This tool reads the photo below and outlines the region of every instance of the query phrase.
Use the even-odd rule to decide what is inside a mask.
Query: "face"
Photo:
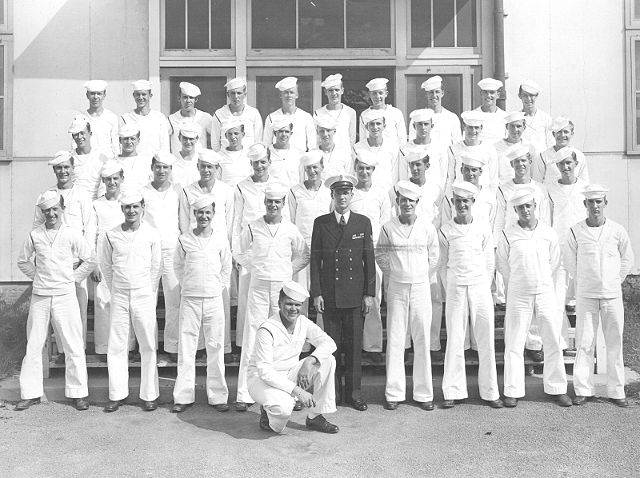
[[[203,162],[199,160],[197,165],[201,180],[204,181],[209,181],[214,178],[215,172],[215,166],[212,164]]]
[[[89,144],[90,143],[91,133],[86,125],[83,130],[77,133],[72,133],[72,137],[78,148],[80,148]]]
[[[157,161],[152,164],[152,170],[154,178],[154,181],[162,183],[168,179],[170,175],[172,170],[172,166]]]
[[[465,123],[463,125],[463,130],[465,138],[465,139],[470,140],[475,140],[479,139],[479,135],[481,134],[482,129],[482,125],[478,126],[472,126]]]
[[[117,193],[119,190],[123,180],[123,175],[122,171],[114,174],[110,176],[104,177],[101,179],[104,184],[107,192],[111,194]]]
[[[372,91],[369,91],[369,97],[371,101],[373,106],[380,106],[385,104],[386,97],[388,96],[388,91],[385,87],[385,89],[376,90]]]
[[[492,107],[496,105],[496,101],[498,97],[498,90],[481,90],[480,94],[482,105],[485,106]]]
[[[429,136],[432,129],[433,124],[432,121],[422,121],[418,122],[414,122],[414,128],[416,132],[416,136],[420,138],[423,138]]]
[[[561,175],[566,178],[573,178],[575,169],[577,165],[577,161],[571,157],[569,157],[557,163],[556,164]]]
[[[507,124],[506,126],[508,137],[512,142],[519,142],[525,129],[526,128],[525,123],[522,119],[517,121],[513,121]]]
[[[122,205],[121,208],[124,214],[125,218],[125,222],[130,224],[139,221],[144,207],[140,201],[135,203],[126,205]]]
[[[275,136],[276,144],[281,145],[286,145],[288,144],[292,134],[292,129],[291,125],[286,127],[282,128],[273,132],[274,136]]]
[[[601,218],[604,214],[604,210],[608,204],[608,200],[604,197],[602,198],[590,199],[586,199],[584,202],[588,214],[590,218],[595,219]]]
[[[48,227],[52,227],[56,225],[62,218],[63,211],[63,207],[59,203],[49,208],[42,211],[44,215],[45,219],[45,225]]]
[[[285,201],[284,197],[279,199],[265,199],[264,204],[265,202],[267,216],[276,217],[281,215],[282,208],[284,207]]]
[[[198,98],[196,97],[190,96],[183,93],[180,94],[180,99],[181,109],[184,111],[192,111],[195,107],[196,102],[197,104]]]
[[[468,217],[471,213],[471,208],[475,201],[473,198],[463,198],[459,196],[454,195],[452,199],[456,213],[457,217]]]
[[[279,301],[279,306],[280,312],[286,319],[290,321],[294,321],[300,314],[301,308],[303,303],[296,301],[285,295]]]
[[[538,94],[534,94],[528,93],[523,90],[520,90],[519,95],[518,95],[522,102],[524,108],[526,109],[530,109],[534,107],[538,97]]]
[[[252,168],[256,176],[260,177],[268,172],[271,161],[266,157],[255,161],[251,162]]]
[[[534,200],[514,207],[520,221],[527,222],[532,219],[535,219],[535,214],[536,202]]]
[[[72,178],[74,167],[70,161],[66,161],[56,165],[53,168],[58,184],[61,185],[67,184]]]
[[[344,90],[342,86],[333,86],[329,88],[325,88],[325,94],[328,100],[329,104],[336,104],[340,103]]]
[[[308,179],[313,181],[314,180],[320,178],[324,169],[322,161],[317,163],[311,164],[305,167],[305,172]]]
[[[555,137],[556,146],[560,148],[563,147],[568,146],[572,137],[574,133],[573,129],[570,125],[558,131],[553,133],[554,139]]]
[[[136,149],[139,142],[139,133],[138,135],[125,137],[120,137],[119,141],[123,152],[128,154],[136,152]]]
[[[418,200],[411,199],[401,195],[396,196],[396,201],[399,207],[401,215],[406,216],[410,216],[415,214],[415,208],[418,202]]]
[[[347,209],[352,199],[353,195],[353,190],[349,188],[340,188],[332,190],[331,196],[334,202],[335,209],[339,211],[343,211]]]
[[[211,223],[213,219],[215,213],[213,204],[199,209],[194,212],[196,219],[197,225],[202,229],[208,227]]]
[[[522,176],[526,175],[529,171],[532,160],[527,156],[523,156],[518,158],[513,159],[510,163],[514,171],[517,176]]]
[[[322,143],[329,143],[333,138],[335,134],[336,130],[334,129],[330,129],[321,127],[317,127],[317,131],[318,137]]]
[[[367,123],[366,128],[370,136],[376,138],[382,135],[386,125],[384,118],[376,119],[371,121]]]
[[[227,91],[226,95],[231,105],[238,106],[243,104],[246,97],[246,87],[242,87],[240,88],[232,89]]]
[[[438,109],[441,105],[442,99],[444,95],[444,89],[438,88],[433,90],[427,91],[425,92],[427,101],[428,107],[432,109]]]
[[[373,173],[375,169],[375,166],[371,166],[360,161],[356,160],[355,170],[358,181],[362,182],[366,182],[370,180]]]
[[[461,172],[463,177],[463,180],[469,182],[476,184],[480,177],[483,171],[481,167],[474,167],[463,164],[461,168]]]
[[[299,96],[297,87],[294,87],[280,92],[280,97],[283,104],[295,105],[296,101]]]
[[[427,161],[423,160],[417,160],[419,161],[414,161],[409,164],[409,168],[412,178],[419,179],[423,178],[426,172],[430,165]]]
[[[106,91],[87,91],[86,96],[89,101],[90,107],[97,109],[102,107],[104,100],[106,96]]]
[[[194,151],[199,138],[198,136],[191,138],[189,138],[181,134],[179,134],[179,138],[181,143],[182,151],[189,154],[193,152]]]
[[[244,130],[240,127],[235,127],[230,129],[224,134],[230,146],[236,146],[242,143],[242,141],[245,135]]]
[[[134,100],[138,108],[143,108],[148,106],[151,98],[153,96],[150,90],[136,90],[133,94]]]

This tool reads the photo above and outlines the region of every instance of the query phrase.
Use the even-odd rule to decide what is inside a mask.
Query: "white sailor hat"
[[[54,154],[53,158],[48,161],[48,165],[51,166],[55,166],[60,164],[64,162],[73,162],[73,158],[70,152],[68,151],[59,151]]]
[[[331,176],[325,180],[325,186],[333,190],[338,189],[346,188],[351,189],[357,184],[357,180],[354,176],[345,174],[339,174],[341,175]]]
[[[421,122],[433,121],[434,111],[428,108],[423,108],[415,110],[410,113],[410,119],[412,119],[414,123]]]
[[[281,91],[285,91],[293,88],[297,86],[297,81],[299,80],[295,77],[286,77],[279,81],[275,84],[275,88],[276,88]]]
[[[211,194],[205,194],[196,199],[192,204],[191,202],[191,208],[195,211],[211,205],[215,208],[215,197]]]
[[[221,126],[221,132],[224,136],[230,129],[237,128],[242,128],[244,123],[238,117],[234,116],[231,117],[222,121]]]
[[[335,86],[341,86],[342,82],[342,75],[338,73],[336,74],[330,75],[326,77],[324,81],[321,83],[321,87],[325,88],[329,88]]]
[[[504,116],[504,120],[505,124],[508,124],[512,122],[519,121],[523,121],[525,120],[525,116],[524,112],[520,111],[513,111]]]
[[[484,118],[480,112],[473,110],[465,111],[461,114],[461,118],[463,122],[467,125],[475,127],[482,126]]]
[[[520,85],[520,88],[527,93],[534,95],[536,95],[540,93],[541,89],[539,85],[535,82],[531,80],[523,80]]]
[[[124,206],[133,204],[138,203],[143,201],[143,197],[140,191],[128,191],[121,196],[119,200],[122,206]]]
[[[58,192],[54,190],[48,190],[39,195],[36,205],[42,210],[46,210],[60,203],[60,196]]]
[[[201,128],[200,124],[199,124],[194,121],[187,123],[180,127],[179,134],[184,137],[192,139],[200,136],[201,132]]]
[[[442,82],[443,80],[441,76],[436,75],[431,77],[426,80],[421,84],[421,88],[425,90],[426,91],[430,91],[441,88],[442,86]]]
[[[300,164],[304,167],[319,163],[323,158],[323,151],[316,149],[315,150],[311,150],[307,152],[303,153],[300,159]]]
[[[101,173],[101,178],[106,178],[123,171],[122,164],[121,166],[120,162],[114,159],[112,159],[105,162],[102,168]]]
[[[83,86],[88,92],[99,92],[106,91],[108,85],[106,81],[102,80],[90,80],[86,82],[85,82]]]
[[[271,115],[272,121],[271,127],[274,132],[285,128],[289,127],[293,128],[293,124],[292,121],[291,116],[287,115]]]
[[[247,156],[251,162],[257,161],[268,157],[268,151],[266,147],[263,143],[256,143],[252,145],[247,149]]]
[[[120,138],[123,138],[137,136],[140,132],[139,127],[132,123],[124,123],[119,129],[118,134]]]
[[[188,96],[193,97],[197,97],[201,95],[201,91],[199,87],[191,83],[187,82],[180,82],[179,87],[182,93]]]
[[[317,127],[326,129],[335,130],[337,126],[337,121],[329,114],[324,113],[320,113],[315,115],[314,119]]]
[[[505,158],[510,162],[515,159],[526,156],[530,153],[530,148],[528,145],[520,144],[516,144],[508,149],[505,153]]]
[[[597,199],[606,197],[607,192],[609,192],[609,189],[603,186],[596,184],[588,184],[584,189],[582,193],[586,199]]]
[[[376,154],[368,150],[357,150],[356,153],[356,161],[360,162],[369,166],[375,167],[378,163],[378,159]]]
[[[276,182],[272,182],[267,185],[265,189],[265,199],[271,199],[271,200],[284,198],[288,193],[289,189],[286,185]]]
[[[502,81],[491,78],[484,78],[477,83],[481,90],[488,91],[496,91],[500,89],[503,85]]]
[[[84,130],[89,122],[89,118],[81,114],[82,115],[77,115],[73,117],[72,121],[68,128],[68,133],[75,134],[80,132]]]
[[[557,132],[570,126],[570,122],[569,118],[563,116],[559,116],[555,118],[554,118],[552,122],[551,128],[552,132]]]
[[[397,194],[405,197],[412,200],[418,200],[422,195],[422,191],[420,187],[410,181],[404,180],[400,180],[395,186],[395,190]]]
[[[566,159],[571,157],[574,161],[578,162],[574,149],[568,146],[561,148],[554,153],[553,159],[554,163],[558,163]]]
[[[465,152],[460,155],[460,160],[462,164],[471,167],[480,168],[484,167],[487,163],[487,159],[485,155],[481,154],[477,154],[472,152]]]
[[[242,88],[246,87],[247,85],[246,79],[243,77],[237,77],[230,80],[224,85],[227,91],[235,89]]]
[[[452,184],[452,192],[454,195],[464,199],[471,198],[475,198],[479,192],[478,188],[470,182],[464,181],[459,181]]]
[[[282,289],[283,293],[291,299],[300,302],[304,302],[310,296],[308,291],[301,285],[294,281],[288,281],[283,284]]]
[[[374,109],[370,108],[361,113],[361,118],[362,122],[366,125],[370,122],[375,120],[384,119],[384,109]]]
[[[220,155],[216,152],[210,149],[203,149],[198,150],[198,161],[204,163],[210,164],[215,166],[219,164],[221,160]]]
[[[385,78],[375,78],[371,80],[365,85],[369,91],[373,91],[382,90],[387,88],[387,84],[389,80]]]
[[[138,80],[131,83],[132,87],[133,87],[133,91],[148,90],[149,92],[152,88],[152,84],[150,81],[142,79],[143,80]]]
[[[177,160],[176,156],[165,150],[161,150],[154,153],[154,158],[156,162],[164,164],[168,166],[172,166]]]
[[[518,206],[535,200],[536,190],[532,187],[525,186],[517,189],[515,191],[509,198],[509,204],[512,206]]]
[[[404,157],[407,162],[407,163],[411,163],[422,160],[426,158],[428,163],[430,161],[429,154],[425,151],[420,152],[413,150],[415,151],[409,151],[406,155],[405,153]]]

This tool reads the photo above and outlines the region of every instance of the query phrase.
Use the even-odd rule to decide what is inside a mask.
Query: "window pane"
[[[209,49],[209,21],[209,9],[208,0],[188,0],[187,6],[188,10],[188,40],[187,49]]]
[[[4,12],[5,4],[4,0],[0,0],[0,25],[4,25],[5,21]]]
[[[347,28],[347,48],[391,48],[390,0],[346,0]]]
[[[428,76],[439,75],[443,78],[443,87],[445,94],[442,100],[443,107],[459,115],[462,111],[462,75],[452,74],[444,74],[430,71]],[[424,91],[421,87],[422,82],[428,77],[421,75],[406,75],[407,87],[407,102],[406,109],[408,114],[413,110],[427,107],[426,96]]]
[[[280,99],[279,90],[275,89],[275,84],[282,79],[284,75],[279,74],[276,76],[256,76],[256,107],[259,111],[263,119],[269,114],[283,106]],[[298,107],[311,114],[313,110],[313,99],[312,88],[313,76],[297,76],[299,97],[296,103]]]
[[[231,0],[211,0],[211,33],[212,49],[231,49]]]
[[[3,98],[1,99],[0,100],[0,150],[4,150],[5,149],[4,140],[4,98]]]
[[[255,49],[272,48],[296,48],[296,0],[256,0],[251,2],[251,21],[252,43],[251,47]]]
[[[457,47],[476,47],[476,0],[457,0]]]
[[[450,0],[433,0],[434,22],[434,47],[451,47],[455,46],[454,39],[454,26],[453,19],[454,15],[453,4]]]
[[[227,81],[227,76],[221,76],[206,77],[202,76],[193,76],[185,77],[170,77],[170,111],[174,112],[180,109],[179,96],[179,83],[183,81],[190,82],[198,86],[201,90],[201,95],[198,100],[196,107],[201,110],[213,114],[215,111],[226,103],[226,92],[224,85]]]
[[[299,48],[344,48],[344,13],[342,0],[299,0],[298,7],[299,24],[298,28],[299,34]]]
[[[640,19],[640,0],[635,0],[634,2],[633,15],[633,19],[636,20]]]
[[[165,0],[165,49],[185,49],[185,15],[184,0]]]
[[[431,0],[411,0],[411,48],[420,48],[431,47]]]
[[[0,97],[4,98],[5,94],[4,87],[5,86],[4,81],[5,80],[4,75],[4,64],[5,66],[4,59],[4,46],[0,45]]]

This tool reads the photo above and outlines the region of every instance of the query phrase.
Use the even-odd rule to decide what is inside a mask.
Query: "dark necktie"
[[[339,224],[341,227],[345,227],[346,226],[346,222],[343,214],[342,216],[341,214]]]

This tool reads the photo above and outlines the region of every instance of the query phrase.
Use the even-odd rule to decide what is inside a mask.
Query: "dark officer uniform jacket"
[[[339,226],[335,214],[333,212],[315,218],[312,235],[310,271],[311,275],[311,297],[323,296],[326,308],[353,308],[361,306],[363,295],[376,296],[375,262],[371,223],[366,216],[351,212],[346,226]]]

